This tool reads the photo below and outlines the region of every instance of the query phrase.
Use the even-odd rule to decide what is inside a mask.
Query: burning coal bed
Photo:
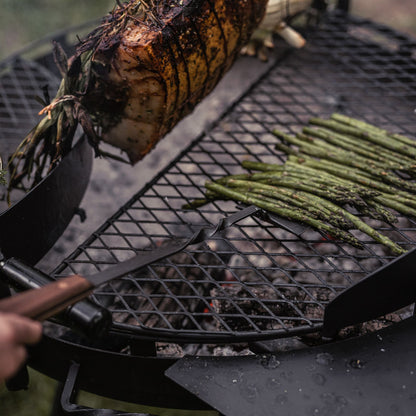
[[[107,292],[105,287],[94,296],[112,311],[115,322],[132,326],[177,331],[190,331],[196,333],[258,333],[274,331],[281,333],[272,341],[265,341],[222,345],[207,343],[182,343],[156,342],[157,354],[161,356],[208,355],[220,356],[231,355],[248,355],[261,352],[276,352],[316,345],[322,342],[319,331],[313,331],[313,326],[322,322],[325,305],[343,289],[360,280],[368,273],[380,267],[388,254],[385,248],[376,244],[371,244],[371,256],[361,250],[333,241],[308,228],[300,236],[253,218],[249,218],[230,228],[218,237],[171,257],[167,260],[111,284],[111,292],[117,294],[103,298],[101,294]],[[339,334],[340,338],[362,335],[382,328],[411,314],[410,308],[373,321],[345,329]],[[397,228],[411,232],[412,228],[407,219],[401,218]],[[310,324],[312,331],[295,331]],[[371,220],[374,227],[384,226],[379,222]],[[390,238],[397,238],[396,231],[390,231]],[[167,239],[159,244],[170,244]]]

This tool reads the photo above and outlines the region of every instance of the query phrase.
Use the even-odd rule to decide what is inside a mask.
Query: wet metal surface
[[[416,318],[410,318],[386,329],[367,336],[311,348],[277,354],[268,354],[245,357],[186,357],[176,363],[166,372],[167,376],[222,413],[227,416],[248,416],[273,415],[298,416],[375,415],[379,416],[402,415],[413,415],[416,404]]]

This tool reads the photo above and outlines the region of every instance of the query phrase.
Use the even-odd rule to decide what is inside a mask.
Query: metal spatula
[[[328,304],[325,310],[322,336],[330,338],[335,336],[339,330],[347,326],[368,321],[398,310],[403,307],[410,305],[416,301],[416,278],[413,274],[416,269],[416,248],[399,257],[383,267],[377,270],[361,281],[342,292]]]

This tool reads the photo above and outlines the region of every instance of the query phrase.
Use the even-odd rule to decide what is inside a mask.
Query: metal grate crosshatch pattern
[[[47,88],[51,93],[57,89],[59,85],[59,79],[51,72],[43,66],[33,61],[19,57],[17,58],[0,64],[0,135],[2,142],[2,157],[4,161],[16,148],[22,139],[42,117],[36,115],[39,111],[40,105],[35,97],[43,97],[43,87]]]
[[[271,132],[275,128],[294,134],[313,116],[327,117],[334,112],[340,112],[376,124],[381,127],[414,137],[416,122],[414,111],[416,103],[416,64],[413,53],[416,45],[397,33],[369,22],[334,14],[329,16],[307,36],[307,46],[282,58],[206,133],[201,136],[147,186],[139,192],[55,270],[56,277],[74,273],[89,274],[131,257],[135,252],[166,244],[173,238],[188,236],[199,227],[217,223],[220,218],[234,212],[238,207],[231,201],[218,201],[194,210],[184,210],[182,205],[203,196],[204,182],[224,175],[243,172],[240,162],[246,159],[276,163],[283,158],[274,148],[275,139]],[[195,341],[212,340],[229,342],[279,337],[320,330],[325,305],[340,291],[392,259],[391,253],[367,237],[357,234],[366,247],[358,250],[306,228],[300,236],[259,218],[251,216],[208,241],[100,288],[94,292],[93,298],[112,312],[115,331],[163,340]],[[416,244],[416,225],[414,219],[401,217],[396,227],[372,222],[373,226],[387,234],[401,245],[410,248]]]
[[[22,140],[36,124],[42,118],[36,114],[39,112],[40,104],[37,100],[37,96],[43,98],[45,90],[51,93],[58,89],[59,81],[55,74],[42,65],[36,62],[25,58],[20,55],[12,59],[0,63],[0,121],[1,155],[3,166],[6,166],[8,158],[13,154]],[[7,209],[8,205],[6,201],[6,187],[3,186],[0,192],[0,204],[1,210]],[[14,201],[18,201],[25,193],[20,190],[16,190],[10,198]]]

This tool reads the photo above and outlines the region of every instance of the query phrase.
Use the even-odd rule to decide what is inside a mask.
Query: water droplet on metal
[[[326,392],[328,393],[321,393],[320,397],[322,401],[325,405],[324,409],[326,410],[326,413],[333,415],[339,415],[343,414],[343,410],[348,404],[348,402],[345,397],[332,393]]]
[[[288,382],[292,382],[293,380],[293,375],[294,377],[293,371],[284,371],[280,373],[280,378]]]
[[[272,355],[265,355],[261,357],[261,364],[264,368],[269,369],[275,369],[279,367],[280,366],[280,362],[281,361],[277,360],[276,356]]]
[[[267,386],[271,389],[275,389],[281,385],[281,383],[275,378],[269,378],[267,381]]]
[[[316,373],[312,375],[312,380],[318,385],[324,385],[326,383],[326,379],[325,376],[319,373]]]
[[[352,391],[357,395],[357,396],[362,397],[363,395],[362,391],[360,389],[356,388]]]
[[[359,359],[354,359],[349,362],[350,367],[354,368],[355,369],[362,369],[364,367],[365,363],[365,362]]]
[[[240,391],[243,397],[250,403],[254,403],[257,399],[259,395],[258,391],[256,386],[251,384],[244,384],[240,387]]]
[[[347,399],[345,397],[341,396],[337,396],[336,402],[342,406],[346,406],[348,403]]]
[[[288,399],[287,394],[280,394],[275,397],[275,403],[283,405],[284,404],[288,401]]]
[[[318,353],[315,359],[316,362],[321,365],[327,365],[331,364],[334,360],[333,356],[331,354],[327,353],[320,353],[319,355]]]

